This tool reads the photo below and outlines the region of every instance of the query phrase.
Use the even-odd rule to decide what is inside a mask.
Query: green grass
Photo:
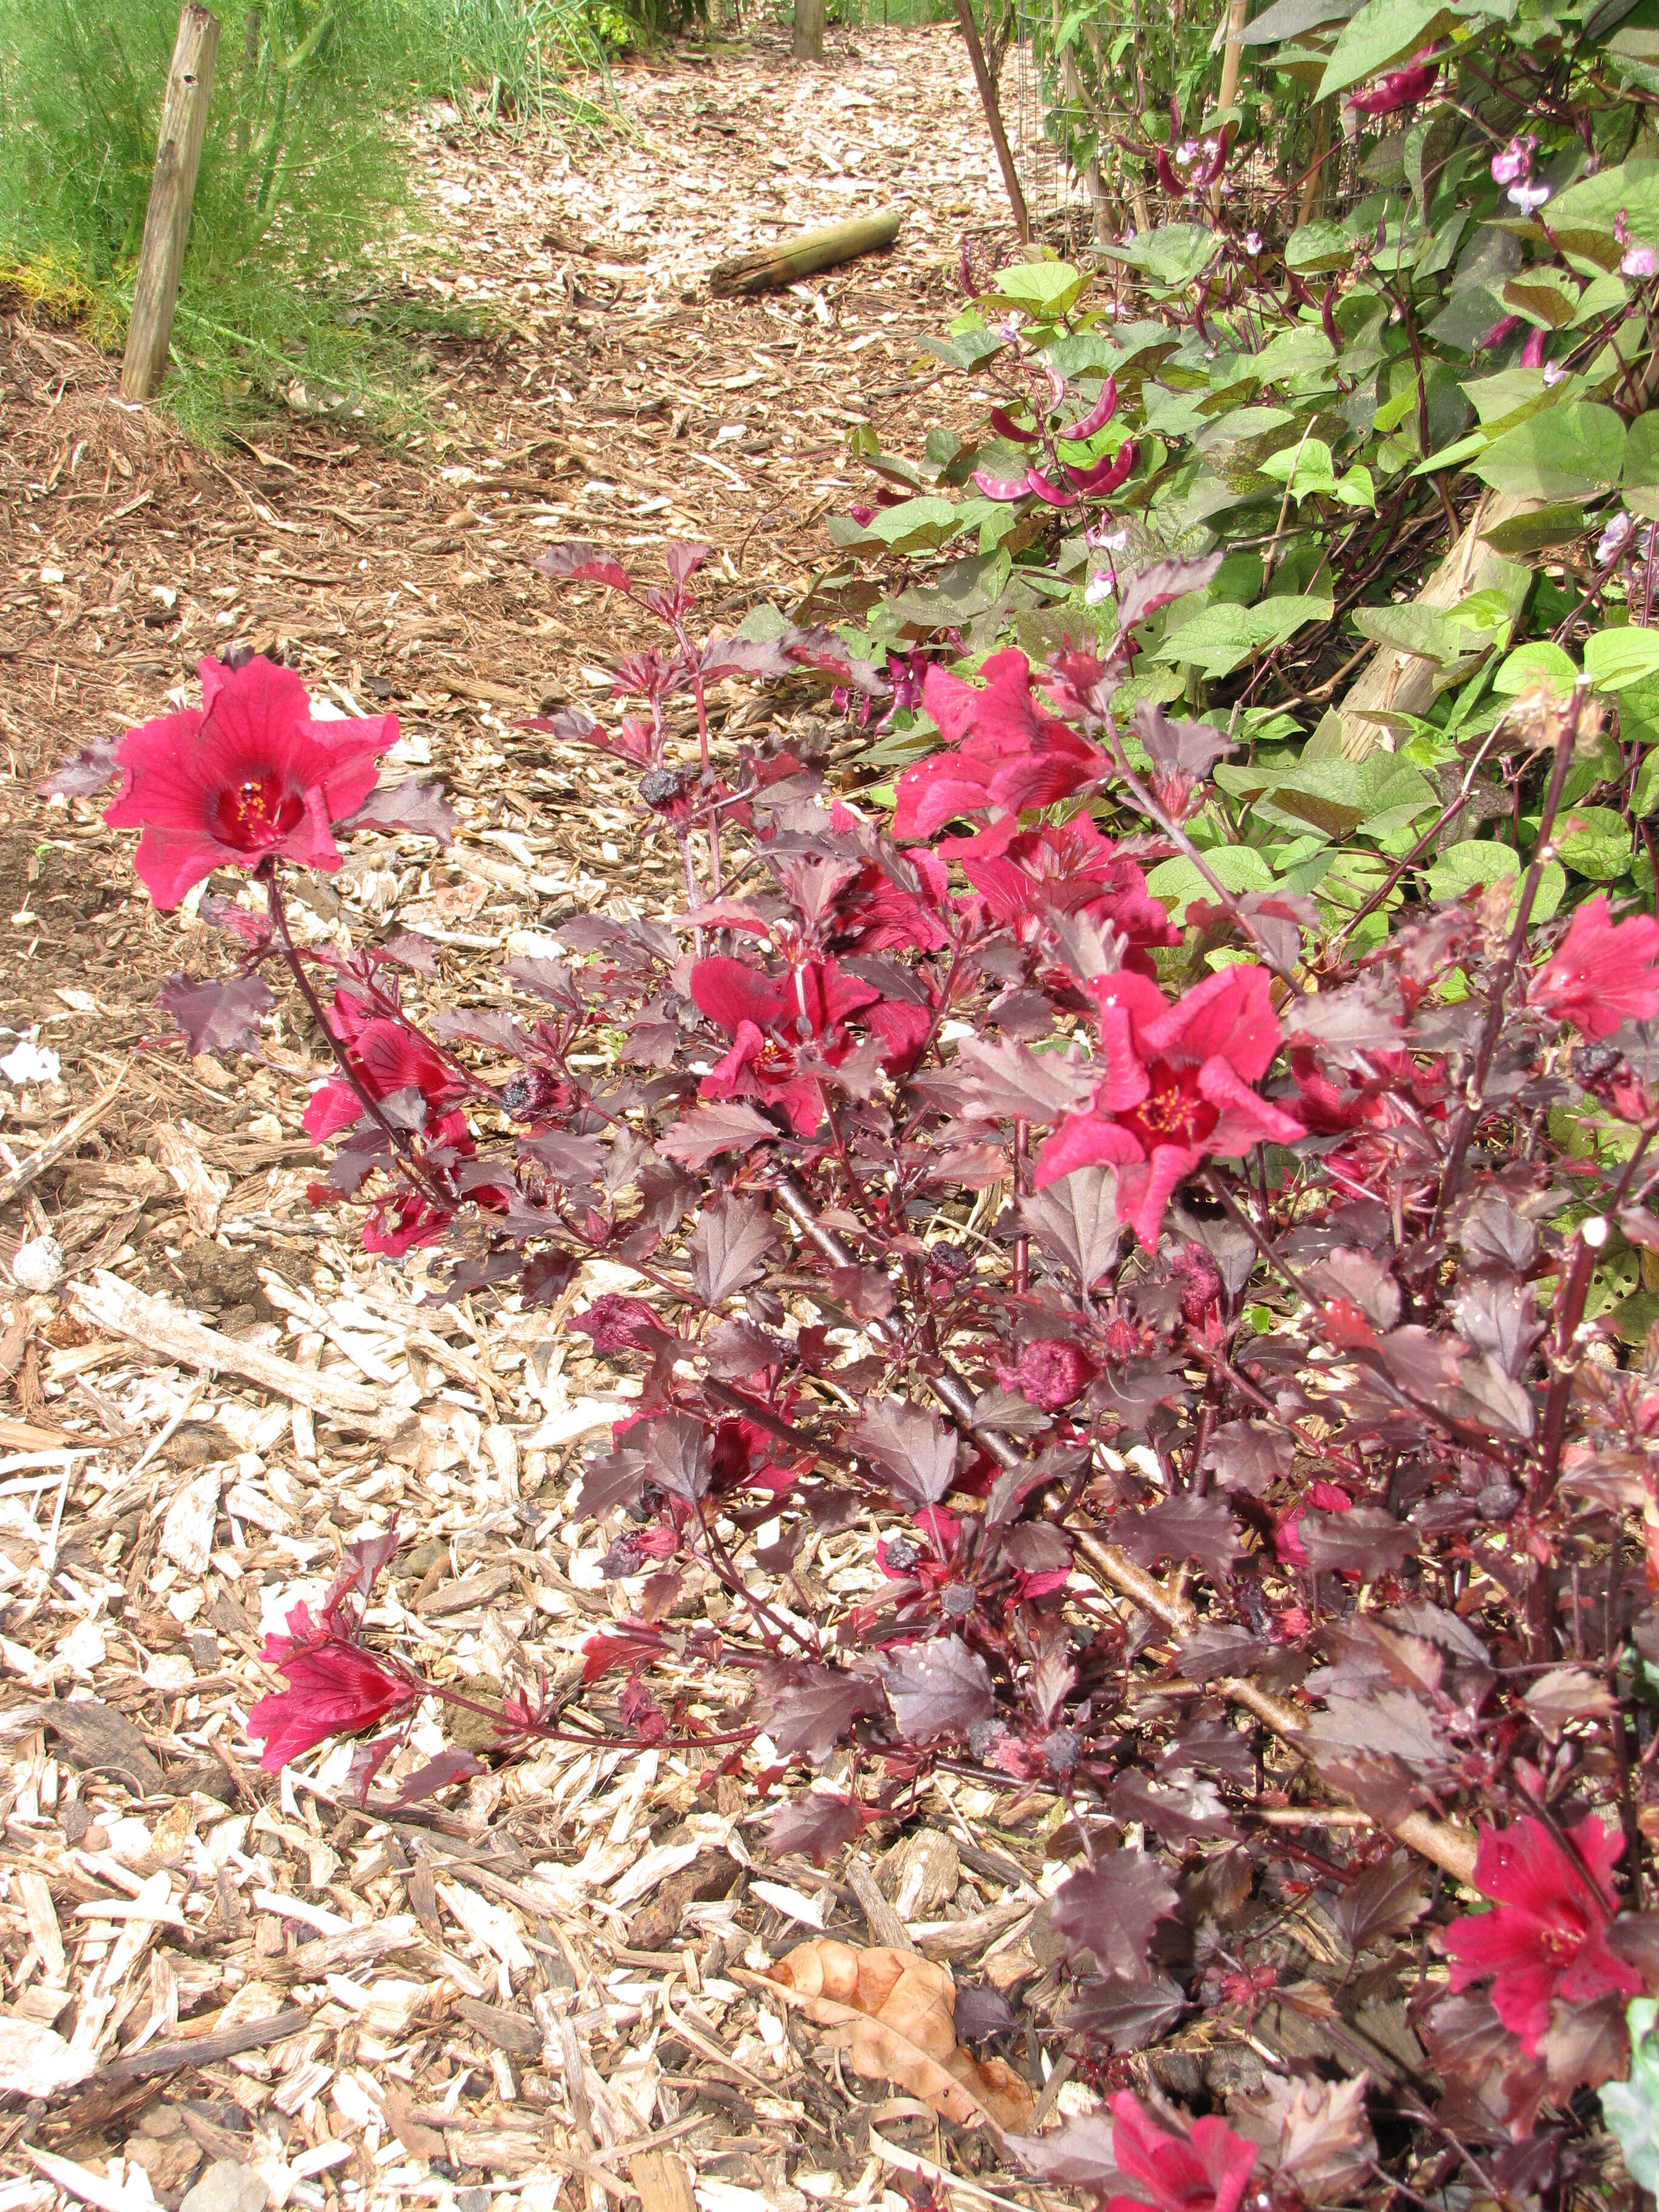
[[[223,0],[215,80],[164,397],[185,427],[211,441],[239,414],[267,410],[301,386],[308,398],[389,420],[407,405],[413,386],[396,301],[385,296],[396,246],[420,227],[407,176],[406,118],[422,100],[448,98],[465,122],[544,123],[575,107],[559,84],[562,63],[603,59],[582,0]],[[0,266],[23,293],[72,314],[112,350],[124,334],[150,183],[161,102],[178,21],[178,0],[0,0]]]

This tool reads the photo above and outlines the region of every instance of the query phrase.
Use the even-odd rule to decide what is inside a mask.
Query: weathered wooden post
[[[221,24],[207,8],[188,0],[182,12],[163,105],[156,159],[138,264],[121,379],[121,397],[131,402],[151,398],[164,374],[212,85]]]

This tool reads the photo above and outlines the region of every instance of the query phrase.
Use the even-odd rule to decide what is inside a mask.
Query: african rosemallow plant
[[[563,956],[510,961],[507,1006],[447,1009],[438,948],[406,928],[360,946],[290,928],[285,884],[364,831],[457,827],[434,787],[378,781],[389,721],[317,721],[288,671],[204,664],[204,703],[66,764],[62,796],[119,781],[107,818],[142,831],[136,865],[161,907],[186,893],[238,940],[233,972],[164,991],[192,1050],[251,1048],[285,974],[333,1062],[305,1118],[331,1158],[315,1202],[357,1207],[372,1251],[437,1246],[457,1291],[552,1310],[638,1390],[580,1482],[620,1616],[587,1642],[578,1701],[526,1679],[436,1767],[406,1740],[415,1716],[471,1694],[366,1635],[367,1589],[396,1539],[353,1547],[319,1618],[296,1612],[265,1656],[282,1680],[248,1717],[268,1769],[355,1735],[366,1802],[454,1786],[544,1735],[668,1749],[755,1793],[754,1849],[824,1863],[917,1817],[994,1822],[1043,1862],[1035,1911],[956,1999],[960,2038],[1029,2037],[1078,2070],[1070,2119],[1033,2132],[1030,2085],[951,2109],[1006,2135],[1006,2156],[1120,2207],[1545,2201],[1626,2187],[1588,2093],[1626,2070],[1626,2009],[1659,1986],[1659,1921],[1649,1909],[1659,1747],[1659,1387],[1652,1343],[1620,1336],[1614,1297],[1659,1243],[1659,921],[1602,890],[1550,903],[1577,779],[1602,756],[1604,710],[1584,679],[1514,693],[1492,736],[1530,833],[1526,868],[1439,881],[1420,862],[1468,801],[1461,777],[1336,930],[1305,889],[1231,884],[1196,836],[1238,741],[1127,688],[1174,607],[1214,585],[1221,556],[1146,561],[1121,548],[1110,612],[1084,645],[918,678],[942,746],[898,775],[892,819],[839,796],[803,753],[723,733],[723,684],[807,673],[884,701],[883,678],[822,633],[707,640],[695,597],[702,548],[673,548],[654,586],[586,545],[548,556],[550,574],[604,583],[641,633],[608,717],[556,725],[638,772],[640,833],[678,850],[684,905],[645,920],[590,914],[554,924]]]

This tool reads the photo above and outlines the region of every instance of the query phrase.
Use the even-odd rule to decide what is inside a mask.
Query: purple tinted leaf
[[[647,1474],[647,1456],[637,1443],[625,1441],[612,1451],[592,1461],[583,1470],[579,1502],[583,1516],[602,1520],[618,1507],[631,1505],[639,1498]]]
[[[507,962],[505,972],[507,981],[525,993],[553,1003],[568,1004],[572,1000],[574,988],[571,970],[562,963],[526,955]]]
[[[487,1771],[483,1763],[470,1752],[458,1747],[447,1747],[411,1773],[404,1780],[392,1803],[403,1808],[428,1799],[459,1781],[466,1780]]]
[[[773,680],[790,674],[792,666],[781,639],[757,640],[733,637],[710,640],[703,649],[697,665],[705,681],[717,681],[729,676],[744,674]]]
[[[1111,1525],[1112,1538],[1134,1563],[1151,1569],[1164,1559],[1195,1559],[1217,1583],[1226,1581],[1240,1548],[1225,1499],[1182,1492],[1143,1512],[1120,1512]]]
[[[580,708],[566,707],[556,709],[552,714],[521,719],[514,721],[514,727],[550,735],[565,743],[580,742],[608,745],[610,741],[607,734],[592,717]]]
[[[1029,2172],[1060,2185],[1106,2191],[1125,2179],[1116,2166],[1113,2156],[1114,2124],[1103,2114],[1093,2113],[1070,2120],[1060,2130],[1046,2136],[1006,2136],[1005,2146],[1015,2153]]]
[[[115,757],[125,738],[125,732],[95,740],[65,758],[36,788],[42,799],[88,797],[105,789],[122,771]]]
[[[1115,2054],[1139,2050],[1160,2040],[1188,2008],[1178,1984],[1162,1973],[1143,1983],[1113,1976],[1083,1984],[1076,2002],[1062,2014],[1062,2025],[1105,2042]]]
[[[1176,1912],[1179,1898],[1158,1864],[1141,1850],[1126,1848],[1104,1856],[1097,1866],[1073,1873],[1056,1889],[1049,1908],[1050,1929],[1065,1943],[1071,1959],[1089,1952],[1103,1972],[1142,1984],[1151,1978],[1147,1956],[1156,1923]]]
[[[574,1255],[557,1250],[544,1250],[532,1255],[525,1264],[520,1280],[520,1291],[526,1307],[551,1307],[575,1277],[580,1263]]]
[[[204,896],[198,909],[199,918],[207,925],[222,928],[238,938],[252,950],[261,950],[270,942],[273,927],[268,916],[241,907],[236,902],[210,893]]]
[[[398,1746],[401,1737],[394,1732],[368,1741],[360,1741],[354,1747],[346,1778],[346,1788],[360,1807],[366,1802],[368,1791],[380,1767]]]
[[[193,982],[181,974],[171,977],[157,995],[157,1002],[185,1034],[191,1057],[205,1053],[221,1053],[247,1048],[257,1041],[260,1017],[275,1004],[271,989],[258,976],[245,976],[222,981]]]
[[[702,1104],[685,1115],[656,1144],[658,1152],[695,1170],[702,1170],[717,1154],[734,1151],[748,1153],[760,1142],[776,1142],[780,1133],[775,1124],[755,1109],[738,1101]]]
[[[1264,1495],[1273,1482],[1291,1474],[1294,1462],[1294,1449],[1290,1435],[1263,1422],[1252,1419],[1238,1419],[1221,1425],[1212,1433],[1206,1460],[1224,1490],[1258,1497]]]
[[[755,1711],[782,1758],[801,1758],[817,1766],[828,1760],[857,1720],[880,1712],[880,1686],[870,1678],[815,1662],[774,1661],[762,1666],[757,1677]]]
[[[968,1983],[957,1986],[955,1996],[953,2018],[956,2035],[960,2042],[978,2043],[1012,2031],[1018,2024],[1017,2015],[1001,1991],[988,1983]]]
[[[675,583],[682,587],[708,558],[711,549],[707,544],[695,541],[671,542],[665,549],[665,562],[669,574]]]
[[[826,1793],[811,1792],[778,1808],[770,1817],[764,1831],[764,1849],[775,1859],[798,1852],[809,1857],[814,1865],[822,1867],[830,1855],[856,1838],[863,1826],[860,1809],[854,1800]]]
[[[1224,556],[1219,551],[1193,559],[1176,558],[1159,562],[1140,571],[1124,586],[1119,600],[1118,620],[1121,632],[1131,629],[1157,610],[1192,592],[1206,587],[1218,572]]]
[[[433,941],[417,931],[404,930],[397,932],[385,940],[379,949],[386,958],[420,974],[432,975],[438,972],[438,948]]]
[[[1356,1955],[1373,1944],[1405,1934],[1428,1908],[1428,1895],[1421,1866],[1409,1853],[1401,1850],[1366,1869],[1335,1904],[1333,1915],[1339,1929]]]
[[[1127,1826],[1138,1820],[1157,1833],[1166,1845],[1176,1846],[1188,1840],[1235,1839],[1237,1833],[1213,1784],[1207,1781],[1155,1782],[1132,1769],[1119,1774],[1108,1794],[1107,1802],[1113,1817]]]
[[[1170,720],[1158,702],[1146,699],[1138,702],[1131,720],[1155,769],[1161,774],[1203,780],[1218,758],[1236,749],[1234,744],[1212,725],[1196,720]]]
[[[431,837],[442,845],[453,843],[457,817],[437,779],[407,778],[393,784],[378,784],[361,807],[340,826],[349,830],[369,829],[406,832]]]
[[[714,1449],[712,1434],[693,1415],[673,1411],[638,1425],[645,1430],[646,1475],[685,1504],[695,1504],[708,1490],[713,1470]]]
[[[1019,1214],[1047,1257],[1073,1276],[1083,1291],[1091,1290],[1114,1267],[1123,1236],[1118,1220],[1116,1176],[1109,1164],[1082,1167],[1019,1201]]]
[[[932,1504],[947,1496],[955,1478],[960,1449],[957,1437],[937,1415],[901,1399],[887,1398],[868,1402],[844,1440],[849,1447],[875,1462],[899,1490],[921,1504]]]
[[[693,1289],[705,1309],[715,1306],[757,1278],[775,1240],[775,1229],[765,1204],[758,1200],[728,1198],[703,1208],[688,1241]]]
[[[1365,1582],[1397,1570],[1419,1543],[1417,1531],[1399,1522],[1382,1507],[1359,1506],[1344,1514],[1309,1508],[1302,1516],[1297,1530],[1311,1571],[1354,1573]]]
[[[926,1741],[949,1734],[965,1734],[976,1722],[991,1718],[996,1707],[991,1674],[984,1659],[959,1637],[951,1636],[903,1648],[884,1670],[884,1684],[901,1733],[908,1742]]]
[[[631,589],[631,579],[624,568],[605,555],[599,546],[588,541],[566,541],[546,548],[534,564],[538,571],[555,579],[597,581],[625,592]]]

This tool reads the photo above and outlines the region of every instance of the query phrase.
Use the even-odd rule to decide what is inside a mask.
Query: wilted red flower
[[[345,992],[337,992],[331,1014],[331,1025],[346,1050],[348,1059],[370,1097],[378,1102],[410,1088],[419,1091],[431,1110],[438,1113],[460,1096],[464,1086],[455,1070],[424,1036],[391,1018],[372,1014],[362,1000]],[[319,1143],[356,1122],[362,1112],[360,1099],[349,1083],[337,1077],[313,1091],[301,1122],[308,1136]]]
[[[1034,1405],[1052,1413],[1073,1402],[1099,1371],[1081,1345],[1065,1338],[1034,1339],[1020,1346],[1018,1363],[997,1368],[998,1382],[1005,1391],[1019,1393]]]
[[[1445,1948],[1453,1958],[1449,1986],[1459,1992],[1483,1976],[1492,1975],[1492,2002],[1500,2021],[1533,2057],[1548,2028],[1554,1999],[1586,2002],[1613,1993],[1627,1998],[1643,1994],[1644,1976],[1612,1950],[1606,1935],[1618,1901],[1610,1875],[1624,1849],[1624,1838],[1590,1815],[1566,1832],[1577,1855],[1576,1859],[1543,1820],[1526,1816],[1502,1832],[1485,1825],[1480,1828],[1474,1885],[1497,1902],[1491,1911],[1462,1916],[1444,1931]]]
[[[234,672],[211,658],[198,662],[204,706],[149,722],[127,735],[117,756],[128,780],[103,818],[112,826],[143,829],[134,864],[157,908],[175,908],[190,888],[219,866],[255,866],[271,855],[331,871],[342,863],[330,826],[358,809],[378,780],[374,757],[397,739],[395,715],[321,722],[311,720],[309,697],[299,675],[266,659],[255,658]]]
[[[1086,812],[1062,823],[1022,830],[1017,816],[1010,812],[969,838],[945,842],[939,849],[941,859],[957,858],[995,921],[1011,928],[1023,944],[1031,941],[1049,914],[1085,913],[1100,924],[1109,925],[1127,940],[1126,961],[1151,975],[1148,948],[1182,941],[1163,903],[1148,891],[1140,866],[1121,854]]]
[[[1589,1039],[1599,1042],[1629,1019],[1649,1020],[1659,1014],[1659,919],[1638,914],[1613,923],[1607,896],[1599,894],[1576,909],[1568,930],[1549,960],[1530,978],[1528,1003],[1554,1019],[1571,1022]]]
[[[993,655],[982,665],[983,686],[970,684],[933,665],[924,677],[924,703],[951,748],[933,754],[903,771],[897,780],[894,834],[897,838],[928,837],[955,817],[997,807],[1012,813],[1066,797],[1109,769],[1106,757],[1064,723],[1039,711],[1031,696],[1030,665],[1025,653],[1012,648]]]
[[[398,1259],[411,1249],[435,1242],[453,1217],[449,1212],[434,1205],[416,1190],[405,1189],[380,1196],[369,1207],[361,1234],[364,1250]]]
[[[714,956],[697,963],[690,973],[690,994],[702,1012],[735,1038],[732,1050],[702,1079],[700,1096],[713,1098],[752,1097],[782,1109],[797,1136],[810,1136],[823,1117],[819,1079],[803,1060],[808,1054],[822,1065],[835,1066],[854,1049],[855,1042],[845,1024],[854,1012],[889,1047],[883,1063],[891,1067],[916,1049],[927,1031],[929,1018],[920,1005],[884,1000],[875,987],[843,972],[832,959],[811,958],[775,979],[730,956]]]
[[[1270,1003],[1268,974],[1258,965],[1239,963],[1218,970],[1171,1006],[1152,982],[1129,970],[1097,978],[1092,986],[1099,1010],[1101,1077],[1087,1109],[1067,1116],[1043,1145],[1035,1178],[1040,1188],[1085,1165],[1104,1161],[1117,1167],[1118,1219],[1133,1227],[1148,1250],[1155,1249],[1169,1197],[1210,1154],[1242,1155],[1264,1141],[1290,1142],[1304,1133],[1300,1121],[1260,1097],[1250,1086],[1265,1074],[1280,1045],[1279,1024]]]
[[[335,1614],[318,1626],[302,1603],[288,1614],[289,1637],[269,1637],[260,1656],[283,1672],[289,1688],[259,1700],[248,1714],[248,1733],[264,1741],[260,1767],[272,1772],[331,1736],[360,1732],[416,1702],[423,1692],[405,1676],[385,1666],[346,1636]]]
[[[588,1307],[570,1317],[568,1328],[591,1336],[596,1355],[609,1355],[623,1347],[648,1347],[653,1337],[660,1339],[666,1335],[661,1317],[643,1300],[621,1293],[607,1292],[595,1297]]]
[[[1149,2204],[1158,2212],[1237,2212],[1256,2158],[1256,2146],[1236,2134],[1220,2117],[1200,2118],[1182,2136],[1155,2126],[1132,2093],[1123,2091],[1110,2101],[1114,2121],[1112,2155],[1123,2177],[1134,2185],[1134,2192],[1115,2192],[1106,2198],[1105,2212],[1143,2212]]]

